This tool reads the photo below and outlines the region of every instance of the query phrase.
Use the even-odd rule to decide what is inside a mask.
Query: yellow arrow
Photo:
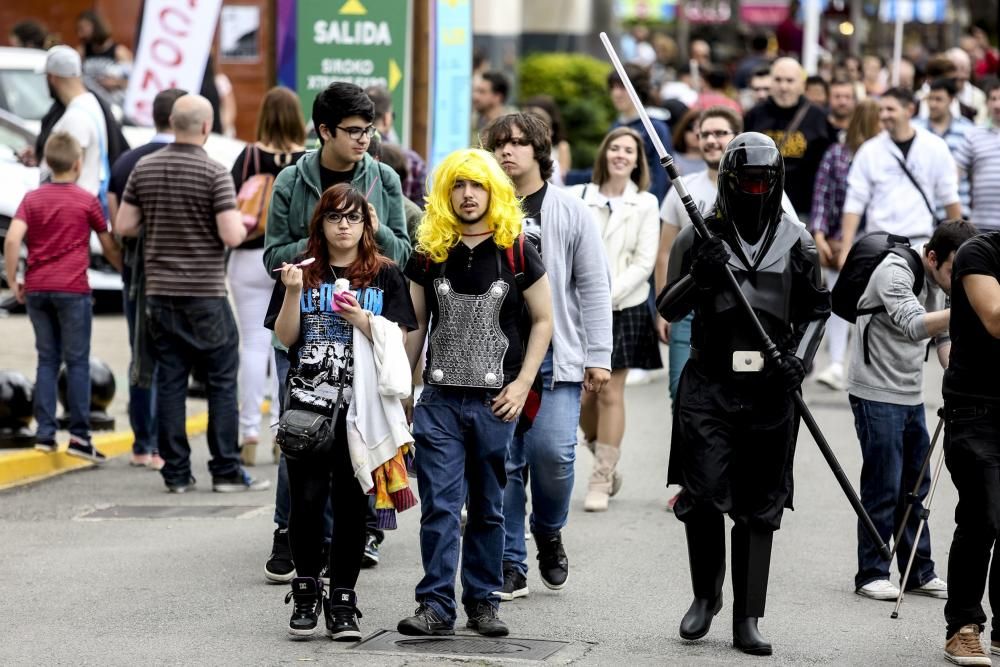
[[[367,10],[359,0],[347,0],[339,10],[339,14],[346,15],[367,15]]]
[[[389,70],[388,85],[390,93],[396,88],[402,77],[402,72],[394,59],[389,59]]]

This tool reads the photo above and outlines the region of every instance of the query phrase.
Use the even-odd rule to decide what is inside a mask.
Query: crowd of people
[[[111,149],[118,134],[101,99],[85,86],[89,62],[128,60],[97,16],[81,16],[82,53],[63,45],[50,48],[45,71],[58,108],[35,152],[47,183],[24,199],[6,237],[7,277],[31,317],[39,357],[36,408],[39,450],[55,451],[55,374],[66,361],[72,419],[70,453],[101,463],[87,424],[90,312],[85,274],[89,231],[96,231],[109,262],[122,269],[130,344],[129,418],[135,437],[131,464],[157,469],[171,494],[196,489],[184,421],[188,378],[195,369],[205,377],[213,491],[264,491],[271,483],[248,472],[259,455],[262,401],[269,395],[278,466],[272,550],[263,569],[268,580],[290,584],[291,635],[312,636],[323,613],[328,637],[360,640],[359,569],[374,566],[396,513],[416,505],[407,474],[417,477],[423,576],[414,589],[418,609],[397,626],[408,635],[452,635],[457,618],[456,571],[461,567],[462,603],[470,628],[488,637],[508,634],[498,603],[529,596],[526,528],[536,545],[538,574],[547,589],[563,589],[571,571],[561,534],[568,524],[578,444],[593,454],[584,510],[608,511],[623,482],[619,468],[626,427],[625,389],[629,374],[667,369],[674,420],[669,480],[678,487],[667,504],[686,525],[694,600],[679,629],[684,639],[701,639],[720,607],[725,567],[724,514],[733,518],[734,646],[750,654],[771,654],[756,624],[764,612],[772,534],[791,499],[791,466],[798,416],[792,397],[808,374],[825,325],[829,362],[814,381],[848,395],[862,454],[861,501],[884,543],[900,531],[899,575],[916,550],[911,577],[895,586],[878,546],[859,524],[856,593],[880,601],[906,592],[948,599],[946,655],[960,664],[990,664],[979,640],[987,565],[1000,522],[997,470],[997,390],[975,365],[996,366],[1000,276],[1000,92],[996,54],[975,30],[956,49],[903,62],[893,73],[875,56],[825,62],[815,77],[760,36],[742,61],[723,68],[703,39],[691,42],[690,65],[663,64],[639,42],[624,70],[645,109],[635,110],[617,71],[607,76],[607,95],[618,114],[590,165],[575,165],[556,102],[543,95],[512,106],[512,87],[503,72],[483,71],[472,85],[471,143],[432,167],[393,136],[391,98],[385,90],[335,82],[314,99],[310,120],[319,148],[307,150],[307,124],[294,91],[275,87],[261,100],[256,135],[233,165],[219,165],[202,148],[217,121],[218,107],[202,95],[171,88],[155,97],[151,143],[127,151]],[[945,371],[945,452],[960,498],[946,584],[931,559],[929,531],[916,540],[919,512],[897,525],[931,447],[925,420],[922,365],[931,338]],[[723,298],[730,272],[779,350],[772,360],[740,331],[738,310]],[[717,238],[700,239],[644,128],[642,113],[676,161],[683,186]],[[739,441],[748,430],[770,449],[752,461]],[[29,249],[23,285],[13,262],[23,238]],[[992,650],[1000,653],[1000,631],[994,619]],[[97,77],[115,89],[107,68]]]

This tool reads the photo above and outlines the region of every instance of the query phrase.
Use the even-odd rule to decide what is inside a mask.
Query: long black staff
[[[649,118],[606,33],[601,31],[600,38],[654,146],[662,165],[676,190],[696,231],[704,240],[712,237],[705,224],[704,220],[693,199],[680,179],[672,158],[667,152],[655,131]],[[891,551],[879,534],[806,404],[800,392],[794,391],[793,398],[799,413],[866,531],[877,546],[883,558],[888,560]],[[765,354],[776,362],[781,356],[779,351],[762,326],[730,268],[726,266],[726,273],[729,285],[746,313],[765,349]]]
[[[900,544],[903,535],[910,515],[915,506],[919,508],[918,513],[930,512],[922,506],[922,500],[919,496],[919,491],[930,463],[931,458],[943,426],[944,410],[940,407],[938,411],[939,419],[935,431],[912,492],[907,497],[907,505],[899,525],[888,560],[891,561]],[[912,549],[916,551],[916,541]]]

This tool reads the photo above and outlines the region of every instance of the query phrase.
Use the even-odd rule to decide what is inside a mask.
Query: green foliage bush
[[[526,99],[535,95],[548,95],[553,97],[560,111],[572,151],[573,168],[591,168],[600,143],[616,116],[608,94],[606,83],[611,64],[585,55],[566,53],[540,53],[525,57],[519,64],[519,99]]]

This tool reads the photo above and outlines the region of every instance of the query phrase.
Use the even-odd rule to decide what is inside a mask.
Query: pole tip
[[[895,612],[895,611],[891,613],[891,619],[898,619],[898,612]]]

